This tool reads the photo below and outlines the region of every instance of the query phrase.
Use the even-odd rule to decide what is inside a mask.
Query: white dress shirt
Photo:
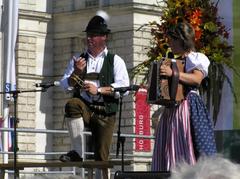
[[[114,66],[113,70],[114,74],[114,81],[115,82],[110,85],[114,88],[125,87],[129,86],[129,78],[125,63],[123,59],[117,55],[115,53],[114,58]],[[101,70],[103,65],[104,59],[108,52],[108,48],[105,48],[98,56],[94,57],[90,54],[88,53],[87,69],[87,73],[100,73]],[[70,61],[60,82],[62,88],[66,91],[72,91],[74,87],[69,86],[68,81],[68,79],[71,75],[74,70],[74,60],[73,57]],[[92,100],[96,101],[102,101],[103,99],[97,95],[90,95],[83,90],[81,90],[81,96],[85,99],[90,102],[92,102]],[[99,80],[95,80],[91,81],[87,80],[85,81],[93,84],[98,87],[100,87],[100,85]],[[119,97],[119,93],[118,95],[116,92],[115,97]]]

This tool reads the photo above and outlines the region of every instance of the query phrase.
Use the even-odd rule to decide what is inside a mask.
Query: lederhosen
[[[95,160],[108,160],[110,146],[112,141],[112,137],[115,125],[115,119],[116,113],[118,109],[118,99],[116,99],[112,96],[103,96],[104,102],[98,103],[99,102],[90,103],[84,100],[80,95],[79,90],[75,91],[73,98],[68,101],[65,107],[65,117],[70,118],[78,118],[83,117],[84,123],[89,126],[92,133],[92,136],[94,148],[94,156]],[[104,59],[103,65],[98,77],[101,87],[108,86],[114,82],[114,75],[113,71],[114,67],[114,54],[108,53]],[[84,73],[83,79],[89,74]],[[87,59],[87,57],[84,58]]]

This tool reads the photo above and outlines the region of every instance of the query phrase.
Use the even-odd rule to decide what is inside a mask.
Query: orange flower
[[[202,13],[200,9],[198,8],[199,9],[195,9],[189,17],[190,24],[192,25],[195,31],[195,39],[196,41],[200,39],[202,34],[202,30],[201,30],[200,26],[202,23],[201,16],[202,18]]]
[[[199,30],[195,30],[195,41],[199,40],[200,39],[202,34],[202,30],[200,28]]]
[[[202,17],[202,13],[200,9],[195,9],[195,11],[193,11],[192,16],[192,18],[200,19],[198,18]]]
[[[201,19],[202,15],[202,13],[200,9],[197,9],[194,11],[193,12],[189,19],[191,24],[197,26],[201,25],[202,21]]]

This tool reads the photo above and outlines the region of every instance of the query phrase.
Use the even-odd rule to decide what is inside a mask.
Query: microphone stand
[[[120,102],[119,117],[119,121],[117,135],[117,144],[116,157],[118,158],[120,146],[121,143],[122,147],[122,160],[121,158],[122,164],[121,162],[122,171],[124,171],[124,149],[125,137],[121,136],[121,119],[122,107],[122,103],[123,95],[126,91],[124,92],[119,92],[120,94]]]
[[[14,106],[14,115],[13,120],[14,118],[13,125],[14,129],[13,134],[13,144],[14,160],[14,164],[13,168],[14,172],[14,179],[18,179],[19,177],[19,170],[17,168],[17,153],[18,149],[17,140],[17,124],[19,121],[17,117],[17,101],[18,95],[19,93],[34,92],[46,92],[49,87],[41,88],[43,89],[26,90],[17,90],[6,92],[0,92],[0,94],[12,94],[13,98]]]

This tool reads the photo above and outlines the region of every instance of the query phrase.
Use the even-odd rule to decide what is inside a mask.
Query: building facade
[[[107,12],[110,16],[109,27],[111,31],[109,38],[108,46],[110,51],[117,54],[123,58],[129,70],[134,66],[146,59],[147,48],[150,46],[150,29],[146,26],[140,29],[140,27],[152,21],[159,21],[160,12],[155,0],[146,1],[142,0],[80,0],[19,0],[19,24],[16,49],[16,67],[17,89],[25,89],[18,96],[17,106],[18,128],[57,130],[65,130],[64,119],[64,106],[67,100],[71,95],[64,92],[58,87],[49,88],[47,91],[36,91],[36,83],[57,81],[61,79],[65,68],[70,58],[77,52],[82,52],[85,47],[85,33],[83,32],[90,18],[95,15],[96,11],[101,9]],[[70,142],[68,134],[50,134],[34,132],[30,133],[18,132],[18,142],[19,152],[25,152],[29,155],[18,155],[18,160],[35,160],[58,159],[58,155],[36,155],[33,153],[58,152],[67,152],[70,148]],[[131,94],[123,99],[122,114],[122,133],[127,134],[135,134],[135,113],[134,94]],[[136,152],[134,149],[134,143],[135,139],[130,137],[126,139],[124,150],[126,154],[130,154],[131,159],[135,161],[135,165],[131,166],[129,170],[148,170],[151,162],[151,152]],[[7,24],[6,15],[7,1],[2,0],[2,24]],[[1,67],[6,66],[4,59],[6,54],[1,50]],[[1,37],[1,46],[4,46],[4,37],[7,31],[2,30]],[[116,138],[114,138],[111,154],[116,152]],[[131,84],[139,84],[141,77],[132,80]],[[1,71],[1,78],[4,82],[5,72]],[[3,116],[3,110],[0,115]],[[2,88],[3,90],[3,83],[1,83]],[[9,114],[13,114],[11,110]],[[112,158],[116,158],[113,154]],[[3,102],[3,95],[1,99]]]

